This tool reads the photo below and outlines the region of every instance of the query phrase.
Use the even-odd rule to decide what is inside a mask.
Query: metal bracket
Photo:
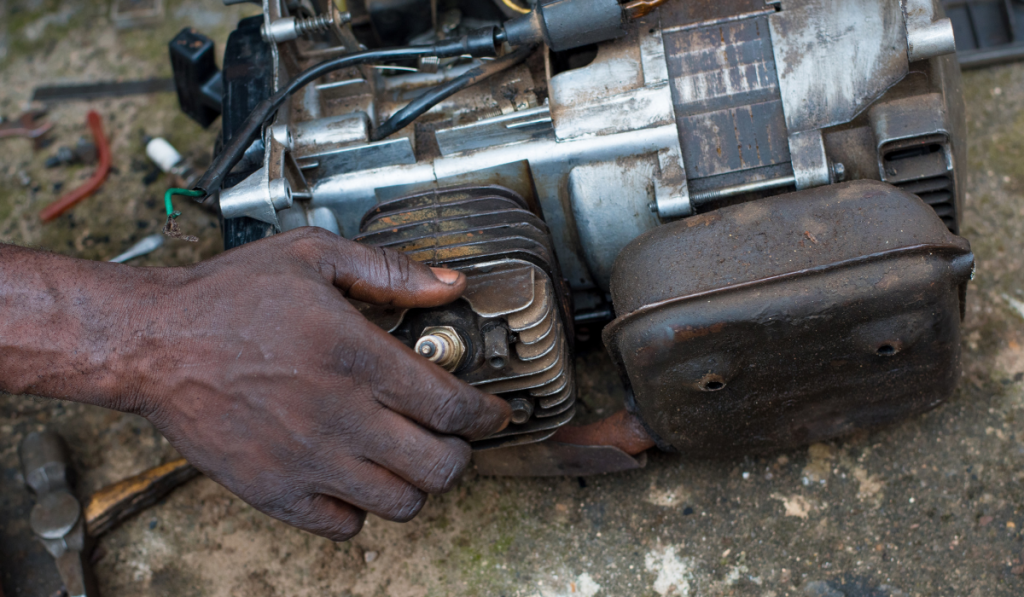
[[[659,170],[658,174],[654,179],[655,209],[660,219],[670,219],[688,216],[692,214],[692,208],[689,195],[685,166],[680,148],[677,144],[671,147],[663,149],[658,152],[658,162]]]
[[[241,217],[249,217],[273,225],[276,231],[280,231],[281,227],[273,200],[274,196],[285,197],[288,202],[292,201],[291,188],[286,179],[282,177],[270,182],[266,168],[261,168],[244,180],[233,187],[221,192],[219,200],[222,214],[225,219],[231,219]]]
[[[788,140],[795,183],[798,190],[829,184],[831,180],[831,170],[826,154],[821,130],[810,130],[790,134]]]

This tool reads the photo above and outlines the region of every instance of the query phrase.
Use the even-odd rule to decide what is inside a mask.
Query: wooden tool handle
[[[198,475],[198,471],[183,458],[151,469],[102,489],[90,497],[84,509],[87,534],[94,538],[101,536],[128,518],[153,505],[175,488]]]

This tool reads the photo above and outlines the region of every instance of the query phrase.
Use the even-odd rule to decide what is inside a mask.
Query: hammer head
[[[19,445],[19,455],[26,484],[39,497],[60,490],[70,490],[72,482],[72,471],[65,443],[59,435],[50,431],[29,433]]]

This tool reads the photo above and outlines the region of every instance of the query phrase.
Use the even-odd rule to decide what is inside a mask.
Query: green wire
[[[181,195],[193,198],[201,197],[207,194],[201,190],[192,190],[180,188],[169,188],[165,194],[165,206],[168,218],[175,218],[181,213],[173,211],[172,198],[173,195]]]

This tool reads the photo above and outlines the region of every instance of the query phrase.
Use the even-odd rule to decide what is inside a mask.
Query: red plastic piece
[[[39,215],[43,222],[48,222],[64,214],[80,201],[96,192],[106,179],[111,167],[111,154],[108,141],[104,134],[100,115],[94,111],[90,111],[87,116],[87,123],[93,135],[98,154],[99,163],[96,171],[85,183],[69,192],[43,210]]]

